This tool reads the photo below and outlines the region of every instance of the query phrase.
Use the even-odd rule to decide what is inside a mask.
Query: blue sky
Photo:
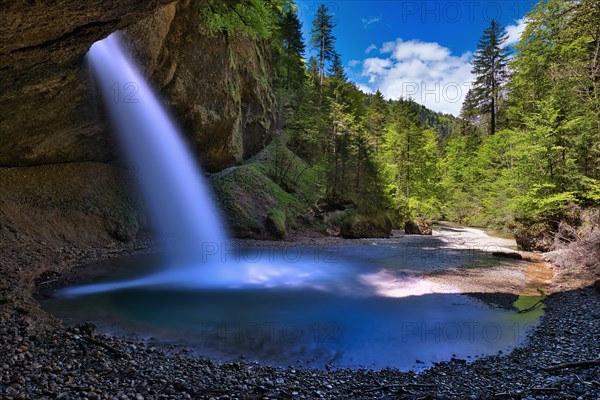
[[[457,115],[472,78],[469,63],[481,35],[492,19],[499,20],[507,29],[510,44],[516,44],[525,25],[524,16],[535,4],[535,0],[498,0],[494,1],[472,0],[348,0],[326,1],[297,0],[299,16],[303,24],[304,37],[308,45],[315,11],[322,2],[329,8],[337,25],[334,30],[337,51],[341,53],[348,76],[365,91],[374,91],[378,89],[388,98],[409,97],[433,110]],[[307,58],[314,53],[308,46]]]

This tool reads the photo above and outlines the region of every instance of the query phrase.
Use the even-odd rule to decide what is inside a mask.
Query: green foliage
[[[358,209],[347,211],[342,214],[335,223],[340,226],[342,236],[349,238],[358,238],[389,237],[392,229],[392,222],[389,216],[384,210],[371,207],[363,207]]]
[[[272,38],[281,128],[272,144],[242,169],[245,181],[239,185],[262,186],[278,204],[274,208],[286,214],[288,224],[301,214],[300,210],[317,203],[354,204],[357,210],[347,213],[343,226],[367,229],[367,220],[387,211],[398,228],[409,218],[447,219],[470,224],[507,228],[514,220],[535,222],[540,226],[550,226],[571,203],[592,207],[600,202],[600,59],[600,7],[595,0],[542,0],[527,17],[528,25],[510,65],[504,29],[494,20],[483,33],[473,63],[476,80],[463,105],[460,119],[433,112],[409,99],[388,100],[379,92],[369,95],[363,93],[346,77],[340,55],[336,50],[333,17],[325,5],[319,7],[312,25],[310,44],[317,54],[304,63],[300,21],[292,4],[257,0],[221,2],[210,0],[202,6],[210,10],[210,30],[241,33],[256,38]]]
[[[443,208],[446,217],[468,223],[506,227],[516,220],[555,226],[571,203],[592,206],[599,203],[598,184],[600,161],[600,109],[598,105],[600,62],[596,53],[600,49],[599,4],[592,0],[542,0],[527,16],[528,24],[510,66],[511,72],[507,98],[500,97],[500,106],[505,106],[511,129],[502,130],[492,137],[486,137],[477,126],[482,125],[481,106],[476,92],[470,93],[465,102],[461,116],[463,120],[462,134],[454,134],[446,144],[444,151],[442,184],[446,191],[446,200]]]
[[[402,225],[404,220],[415,217],[440,218],[441,211],[442,188],[440,184],[441,175],[438,162],[439,158],[438,135],[435,131],[425,128],[419,121],[412,102],[400,100],[393,103],[390,108],[390,116],[384,132],[381,156],[384,174],[387,185],[387,191],[394,208],[394,218],[397,224]]]
[[[279,23],[279,31],[281,43],[281,59],[279,63],[279,75],[282,81],[282,86],[287,90],[292,89],[297,91],[301,90],[304,84],[305,76],[303,55],[305,50],[305,45],[302,36],[302,24],[299,19],[295,7],[285,11],[281,17]]]
[[[274,235],[279,238],[284,238],[287,236],[286,223],[286,213],[278,209],[271,209],[267,214],[267,218],[266,225],[267,223],[267,228],[271,230]]]
[[[476,114],[490,114],[490,134],[493,135],[496,131],[499,100],[499,95],[503,85],[506,81],[508,77],[508,72],[507,68],[508,60],[508,49],[504,45],[507,39],[507,34],[497,21],[492,20],[489,27],[485,31],[477,46],[477,50],[472,65],[473,67],[472,72],[475,76],[474,84],[467,97],[465,113],[469,116]]]
[[[310,44],[318,53],[320,85],[323,85],[325,70],[325,65],[326,61],[332,61],[336,58],[335,43],[335,38],[333,34],[333,30],[336,26],[333,21],[333,17],[326,5],[321,4],[318,8],[313,21],[313,28],[311,31],[311,37]]]
[[[256,0],[207,0],[200,2],[199,15],[202,25],[206,28],[208,32],[214,34],[222,32],[226,33],[230,35],[238,34],[256,39],[265,39],[271,37],[275,29],[276,23],[276,12],[284,7],[284,3],[280,1]]]
[[[535,184],[528,192],[520,196],[515,199],[515,205],[519,212],[518,218],[527,221],[552,220],[557,220],[561,214],[569,204],[577,203],[577,199],[576,192],[566,192],[556,193],[556,186],[552,184]]]

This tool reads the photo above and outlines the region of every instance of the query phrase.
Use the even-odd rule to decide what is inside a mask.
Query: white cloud
[[[398,43],[394,52],[394,57],[399,60],[417,58],[424,61],[438,61],[446,59],[450,56],[450,50],[435,43],[426,43],[414,41],[410,41],[408,42],[402,42]]]
[[[398,39],[391,42],[384,43],[380,51],[383,57],[374,57],[365,59],[363,63],[362,76],[367,77],[370,87],[377,88],[388,98],[396,99],[400,97],[409,97],[433,110],[458,115],[472,79],[470,60],[472,56],[472,52],[467,52],[461,55],[453,55],[451,50],[434,42],[422,42],[414,40],[406,41]]]
[[[506,46],[510,46],[515,44],[519,42],[523,33],[527,26],[527,22],[524,18],[516,20],[516,25],[510,25],[506,27],[506,31],[508,36],[507,40],[505,43]]]
[[[373,58],[369,58],[363,61],[363,69],[362,76],[369,76],[369,82],[374,83],[377,81],[377,77],[385,75],[389,69],[393,65],[392,61],[388,59]]]
[[[357,86],[358,89],[367,94],[371,94],[375,92],[374,90],[373,90],[369,87],[363,84],[358,83]]]
[[[389,42],[384,42],[380,50],[380,53],[385,54],[385,53],[389,53],[393,51],[395,47],[396,43],[397,42],[391,41]]]
[[[374,44],[372,44],[365,49],[365,53],[367,53],[367,54],[371,52],[372,51],[377,49],[377,46]]]
[[[355,59],[348,61],[348,67],[349,65],[352,69],[353,68],[361,64],[361,61],[357,60],[353,60]]]
[[[381,21],[381,17],[379,16],[370,16],[366,18],[362,18],[363,29],[364,28],[366,28],[371,25],[377,23]]]

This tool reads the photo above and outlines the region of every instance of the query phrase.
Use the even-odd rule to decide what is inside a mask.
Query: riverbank
[[[72,270],[73,265],[86,265],[96,260],[152,249],[152,240],[147,238],[137,243],[82,251],[67,249],[60,252],[66,256],[53,264],[57,257],[45,257],[42,244],[33,252],[2,253],[5,263],[10,260],[12,267],[4,277],[1,292],[0,393],[7,398],[220,398],[225,399],[283,398],[339,398],[366,399],[387,397],[457,399],[484,398],[599,398],[600,387],[597,383],[600,367],[582,370],[565,369],[552,374],[542,368],[553,364],[593,358],[600,354],[600,344],[596,336],[600,328],[600,295],[591,288],[552,294],[545,302],[546,313],[538,327],[524,346],[506,355],[488,357],[469,363],[462,359],[441,363],[419,374],[394,370],[371,371],[361,370],[316,370],[295,368],[278,368],[243,362],[219,363],[191,356],[186,349],[173,348],[167,352],[141,342],[91,334],[91,330],[65,329],[53,318],[43,312],[30,296],[34,286],[49,287],[59,281],[59,274]],[[301,242],[305,245],[338,245],[341,239],[309,238]],[[26,270],[28,263],[45,263],[46,273],[40,276]],[[478,288],[479,294],[496,282],[495,278]],[[278,246],[298,245],[297,242],[276,242]],[[428,240],[418,237],[409,237],[406,241]],[[248,246],[265,244],[244,241]],[[363,241],[373,244],[383,239]],[[456,281],[465,281],[464,276],[457,276]],[[449,274],[444,281],[446,285],[450,283]]]
[[[441,363],[419,374],[394,370],[371,371],[363,370],[316,370],[292,368],[277,368],[242,362],[219,363],[189,356],[185,349],[174,348],[166,352],[143,343],[92,334],[90,329],[72,329],[50,328],[42,332],[30,329],[27,320],[16,315],[1,322],[0,391],[6,398],[121,399],[187,398],[242,399],[311,399],[322,398],[367,399],[392,397],[405,398],[466,399],[508,398],[523,399],[594,399],[600,397],[600,365],[590,369],[564,369],[549,373],[543,368],[556,364],[593,358],[600,353],[600,342],[596,339],[600,327],[600,294],[590,288],[576,291],[554,294],[545,301],[546,312],[539,327],[524,346],[508,354],[484,358],[471,363],[461,360]]]

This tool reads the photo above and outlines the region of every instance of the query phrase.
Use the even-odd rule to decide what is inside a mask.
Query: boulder
[[[513,227],[515,238],[519,249],[527,251],[539,251],[546,252],[550,250],[554,243],[554,231],[548,223],[542,222],[538,223],[528,224],[518,223]]]
[[[286,222],[286,216],[284,212],[277,209],[273,209],[268,212],[265,223],[265,226],[269,234],[279,239],[284,239],[287,237]]]
[[[345,238],[386,238],[391,235],[392,227],[392,222],[387,212],[380,210],[371,210],[367,211],[357,210],[348,210],[338,219],[340,227],[340,235]]]
[[[432,223],[422,218],[417,218],[413,220],[407,220],[405,223],[405,233],[409,235],[432,235]]]
[[[213,188],[218,203],[232,235],[241,238],[257,238],[261,239],[286,237],[281,230],[274,225],[268,227],[266,223],[273,224],[275,215],[268,216],[275,210],[280,210],[291,220],[296,218],[294,211],[298,209],[303,210],[295,198],[286,192],[265,174],[262,169],[258,167],[253,163],[227,169],[211,176],[210,182]]]

